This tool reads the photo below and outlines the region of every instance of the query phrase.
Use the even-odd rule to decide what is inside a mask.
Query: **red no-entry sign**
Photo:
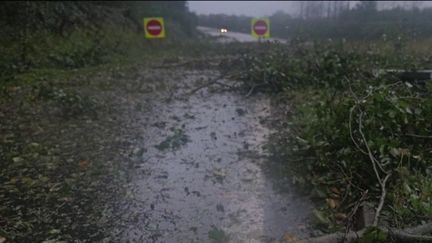
[[[160,34],[162,30],[162,26],[160,22],[156,20],[150,20],[147,24],[146,28],[147,28],[148,33],[150,33],[152,35],[158,35]]]
[[[264,37],[268,38],[270,36],[269,31],[270,33],[269,19],[267,18],[258,18],[260,19],[253,18],[252,21],[252,36],[257,37]]]
[[[266,22],[262,20],[258,20],[255,24],[253,28],[254,28],[255,33],[258,35],[264,35],[267,31],[268,27]]]
[[[164,23],[163,18],[144,18],[144,24],[145,34],[146,38],[161,38],[165,37]]]

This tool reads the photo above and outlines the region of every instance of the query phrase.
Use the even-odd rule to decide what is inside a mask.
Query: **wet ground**
[[[224,33],[220,33],[218,29],[200,26],[197,29],[207,35],[215,37],[219,37],[219,41],[223,43],[234,42],[232,41],[245,42],[257,42],[259,38],[256,38],[247,33],[234,32],[228,29],[228,32]],[[276,38],[272,37],[273,38],[268,38],[264,40],[274,41],[278,41],[284,43],[287,41],[285,40],[280,38]]]
[[[145,102],[145,107],[138,109],[135,118],[141,128],[135,131],[142,138],[135,141],[134,150],[137,161],[133,178],[129,186],[129,196],[125,203],[124,209],[128,222],[122,234],[123,241],[128,242],[279,242],[286,231],[301,238],[307,234],[306,226],[310,205],[307,200],[290,191],[282,193],[275,190],[271,176],[265,172],[268,162],[266,154],[262,148],[271,130],[264,125],[270,111],[268,98],[262,95],[247,98],[238,92],[222,91],[211,92],[211,88],[203,88],[192,94],[188,92],[201,83],[205,83],[208,78],[217,76],[216,71],[176,69],[172,74],[165,72],[142,73],[143,76],[152,76],[166,92],[153,91],[142,97]],[[165,76],[157,78],[158,73]]]

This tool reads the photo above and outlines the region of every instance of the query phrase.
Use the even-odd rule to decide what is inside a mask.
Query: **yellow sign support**
[[[165,32],[164,19],[161,17],[147,17],[149,18],[144,18],[144,26],[145,38],[165,38]]]
[[[270,36],[270,22],[269,18],[265,17],[261,18],[253,18],[251,21],[251,34],[253,37],[260,38],[269,38]]]

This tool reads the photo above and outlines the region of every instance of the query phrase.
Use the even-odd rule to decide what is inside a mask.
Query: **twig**
[[[358,209],[363,202],[366,198],[368,194],[368,190],[367,190],[363,192],[361,197],[357,203],[355,205],[349,214],[348,213],[347,219],[348,221],[344,237],[345,240],[347,236],[351,230],[352,224],[353,224],[352,222],[353,220],[352,219],[356,213]]]
[[[419,138],[423,138],[432,139],[432,136],[421,135],[413,134],[403,134],[406,136],[414,137]]]
[[[383,181],[381,185],[381,195],[380,199],[379,204],[375,213],[375,215],[373,225],[376,226],[378,225],[379,217],[385,201],[386,193],[386,183],[389,178],[391,175],[392,174],[387,174]]]
[[[252,87],[246,95],[245,97],[249,97],[253,92],[256,87],[263,86],[267,84],[255,84],[257,85],[253,85]]]
[[[418,243],[425,242],[432,242],[432,236],[428,236],[415,234],[409,233],[410,232],[394,229],[389,229],[388,232],[389,237],[398,241],[399,242],[414,242]]]
[[[349,120],[349,130],[351,139],[354,144],[359,151],[366,155],[367,155],[367,152],[363,150],[360,146],[356,141],[354,138],[352,128],[352,116],[353,112],[357,107],[357,105],[355,105],[350,109]]]
[[[396,240],[398,242],[416,242],[416,243],[420,242],[431,243],[432,241],[432,236],[428,236],[424,235],[432,232],[432,222],[427,224],[418,226],[413,228],[409,228],[401,230],[397,229],[387,229],[380,227],[376,227],[381,231],[387,234],[388,238]],[[352,231],[347,234],[341,233],[340,232],[326,235],[301,241],[301,243],[330,243],[339,242],[342,240],[349,242],[356,241],[366,233],[366,228],[356,232]]]
[[[223,73],[221,74],[215,78],[204,84],[197,87],[187,94],[190,95],[191,95],[202,89],[212,85],[219,82],[220,79],[225,76],[225,73]]]
[[[386,175],[383,181],[381,177],[376,166],[381,164],[375,159],[369,146],[368,146],[366,138],[362,130],[362,116],[363,112],[361,111],[360,110],[359,125],[359,132],[364,142],[370,159],[376,176],[381,188],[381,195],[378,207],[375,214],[373,226],[378,226],[378,222],[381,211],[384,204],[385,199],[386,195],[386,183],[391,174],[385,171],[381,168]]]
[[[249,97],[257,86],[258,85],[256,85],[252,86],[252,87],[246,95],[246,97]]]
[[[362,130],[362,117],[363,113],[364,112],[360,111],[359,120],[359,132],[361,136],[366,148],[368,153],[367,153],[371,161],[375,174],[380,185],[382,185],[382,180],[380,175],[379,174],[376,163],[376,159],[375,159],[371,150],[367,143],[367,140]]]
[[[374,156],[368,144],[365,136],[362,129],[362,120],[363,112],[360,108],[359,119],[359,125],[358,127],[360,135],[365,146],[367,151],[367,154],[372,164],[374,172],[380,186],[381,190],[381,195],[380,199],[375,215],[373,225],[376,226],[378,225],[379,217],[381,213],[384,203],[386,195],[386,184],[391,174],[386,171],[378,160]],[[366,153],[360,147],[355,140],[352,133],[352,124],[351,126],[352,118],[352,114],[355,109],[360,103],[360,101],[355,94],[352,89],[348,79],[347,79],[351,93],[356,101],[356,104],[351,108],[350,113],[350,121],[349,119],[350,134],[351,138],[358,149],[363,153]],[[377,167],[379,167],[381,171],[385,173],[386,175],[384,179],[382,179],[379,172]],[[368,94],[363,100],[369,96]]]
[[[379,162],[372,154],[369,150],[367,153],[362,149],[361,149],[359,144],[355,141],[352,131],[352,113],[356,107],[357,108],[361,103],[361,101],[367,99],[370,95],[369,93],[360,100],[357,97],[357,96],[352,89],[349,80],[346,78],[347,81],[352,95],[354,98],[356,102],[356,104],[350,109],[349,126],[351,139],[359,150],[364,154],[367,155],[372,155],[372,158],[378,166],[382,172],[386,173],[387,175],[387,172]],[[364,138],[363,141],[367,147],[368,148],[367,142]],[[360,113],[361,116],[363,114],[361,110]],[[359,121],[361,118],[360,116]]]
[[[219,81],[219,80],[214,84],[217,84],[224,87],[231,89],[235,89],[236,87],[232,85],[225,84]]]

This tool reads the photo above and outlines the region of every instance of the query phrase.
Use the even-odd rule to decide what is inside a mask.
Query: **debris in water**
[[[210,136],[213,140],[217,140],[217,137],[215,132],[211,132],[210,135]]]
[[[224,211],[224,206],[221,204],[217,204],[216,207],[217,211],[220,212],[224,212],[225,210]]]
[[[242,116],[246,114],[247,113],[244,109],[240,108],[238,108],[237,107],[236,112],[239,116]]]
[[[182,129],[175,129],[174,131],[174,135],[170,136],[169,136],[162,142],[159,145],[155,145],[156,148],[160,150],[164,150],[169,149],[169,148],[173,150],[177,149],[182,146],[189,142],[190,142],[189,136],[186,135]]]
[[[208,234],[209,239],[213,240],[214,242],[221,243],[225,243],[229,242],[229,238],[223,230],[219,229],[214,226],[212,226],[212,230],[209,231]]]

